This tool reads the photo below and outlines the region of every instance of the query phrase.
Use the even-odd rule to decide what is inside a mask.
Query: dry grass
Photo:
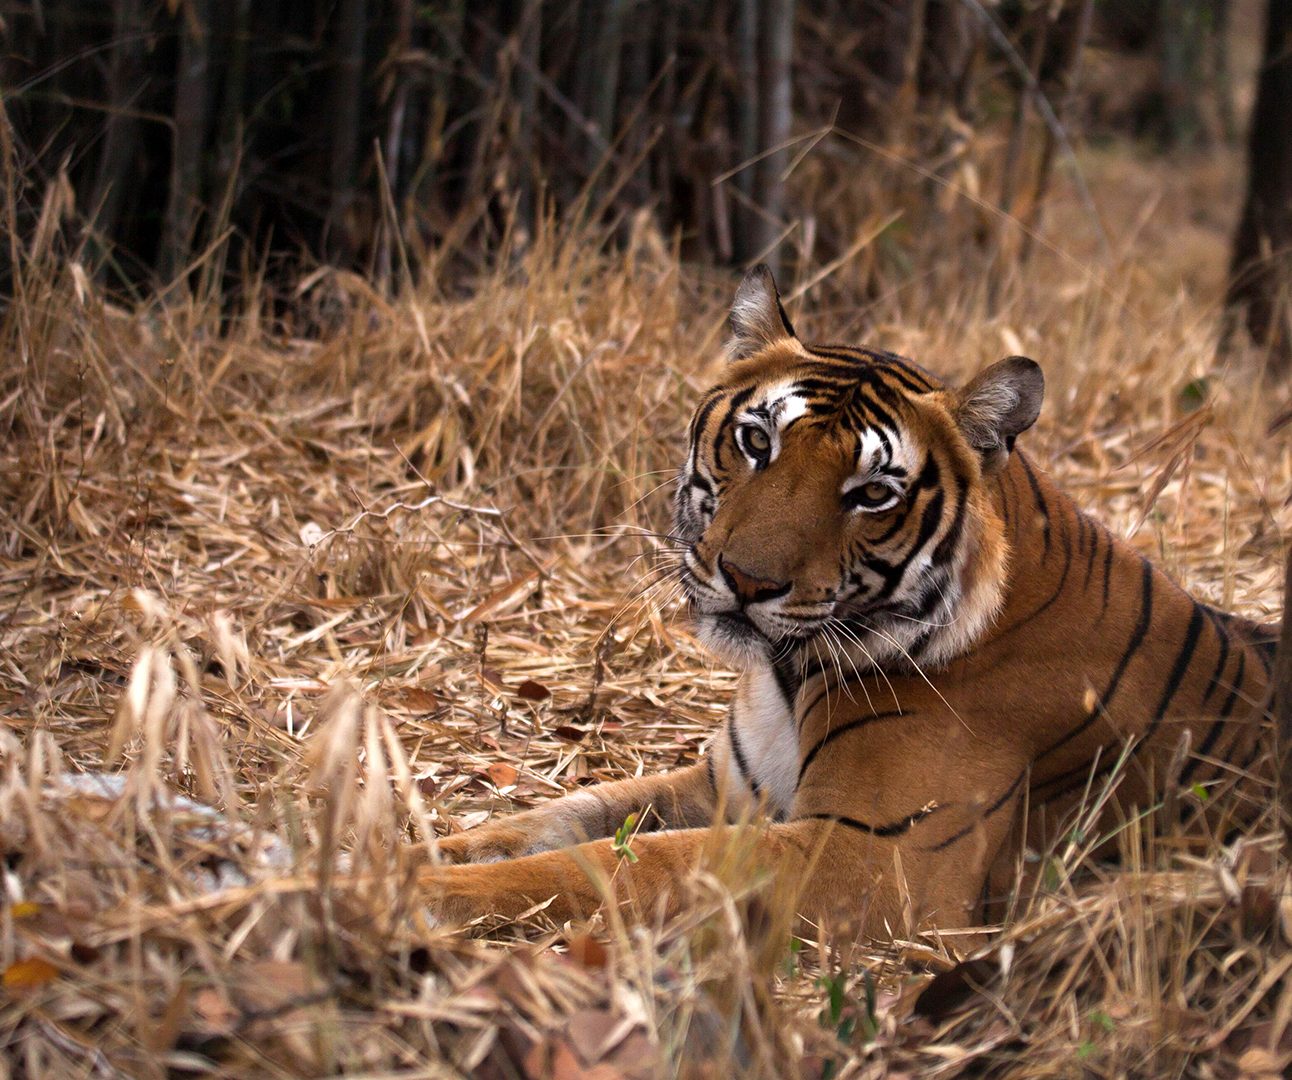
[[[710,667],[670,608],[636,604],[689,410],[717,360],[728,279],[686,268],[643,226],[618,256],[555,234],[503,255],[489,281],[454,281],[448,258],[390,299],[350,276],[320,271],[283,299],[248,273],[236,298],[206,287],[125,307],[100,292],[59,238],[56,188],[5,317],[0,391],[0,850],[5,860],[0,927],[0,1075],[671,1075],[993,1075],[1274,1076],[1287,1065],[1292,1017],[1292,906],[1263,821],[1228,845],[1188,846],[1148,816],[1122,829],[1123,869],[1093,867],[1078,836],[1053,855],[1044,894],[1019,908],[969,965],[956,964],[982,938],[899,933],[892,947],[846,945],[821,926],[791,948],[784,912],[750,895],[737,866],[700,874],[691,915],[671,925],[550,927],[540,911],[483,941],[421,929],[401,887],[410,846],[584,784],[693,761],[724,707],[732,676]],[[1075,201],[1051,208],[1047,232],[1055,246],[1001,281],[999,310],[986,313],[968,237],[995,220],[962,214],[960,232],[904,239],[911,269],[900,278],[867,246],[792,309],[809,336],[867,339],[958,375],[1011,351],[1041,358],[1052,388],[1033,446],[1080,498],[1202,596],[1250,614],[1275,616],[1292,460],[1286,429],[1270,434],[1288,400],[1259,390],[1247,366],[1213,370],[1212,341],[1236,164],[1146,164],[1121,153],[1086,160],[1113,244],[1101,255]],[[1254,779],[1201,807],[1218,836],[1238,798],[1269,800]],[[70,776],[120,769],[122,791],[73,785]],[[850,228],[862,236],[883,218],[853,211]]]

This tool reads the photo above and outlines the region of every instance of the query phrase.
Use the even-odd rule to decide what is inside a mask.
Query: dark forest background
[[[645,214],[694,261],[823,261],[843,255],[857,238],[832,221],[828,193],[902,163],[901,179],[873,190],[902,210],[905,229],[920,229],[949,213],[937,181],[954,173],[983,129],[1003,133],[974,199],[1024,226],[1016,258],[1025,259],[1054,174],[1071,157],[1073,140],[1130,135],[1154,153],[1182,153],[1241,138],[1249,122],[1230,73],[1231,0],[422,0],[3,0],[0,84],[11,137],[9,165],[18,231],[36,229],[58,192],[57,212],[78,222],[97,271],[115,285],[172,282],[215,244],[231,266],[328,264],[358,269],[383,283],[433,250],[450,249],[469,266],[552,225],[595,224],[611,242]],[[1257,338],[1288,358],[1287,252],[1292,246],[1292,2],[1267,0],[1260,87],[1250,128],[1251,183],[1235,247],[1231,297]],[[1000,256],[989,226],[977,225],[983,258]]]

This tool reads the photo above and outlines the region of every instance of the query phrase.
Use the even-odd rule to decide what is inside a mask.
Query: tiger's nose
[[[719,555],[718,566],[727,584],[742,606],[754,603],[775,599],[788,593],[792,583],[781,582],[760,578],[746,571]]]

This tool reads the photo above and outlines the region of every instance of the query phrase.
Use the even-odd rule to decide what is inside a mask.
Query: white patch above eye
[[[776,398],[768,397],[767,408],[777,429],[783,430],[806,413],[808,406],[807,398],[802,394],[797,392],[797,387],[791,386],[787,392]]]
[[[849,482],[869,475],[877,466],[882,464],[885,451],[885,444],[883,439],[875,429],[871,428],[862,432],[859,440],[860,446],[858,454],[857,470]]]
[[[776,430],[781,430],[806,413],[808,406],[808,399],[795,382],[786,381],[769,386],[740,418],[742,421],[759,422],[765,418],[770,419],[770,426]]]
[[[806,396],[800,392],[797,384],[787,382],[772,386],[763,395],[761,401],[739,414],[736,419],[737,428],[748,427],[758,428],[768,435],[771,445],[764,461],[756,460],[746,449],[741,440],[741,452],[752,466],[769,463],[779,455],[781,444],[780,435],[784,429],[807,412],[808,404]]]
[[[891,490],[891,498],[870,506],[858,506],[854,508],[877,512],[888,509],[900,499],[911,479],[913,455],[903,440],[893,432],[880,433],[877,429],[870,428],[860,432],[856,471],[843,482],[840,491],[841,497],[846,497],[849,493],[873,483],[882,484]],[[894,470],[905,471],[905,476],[893,475]]]
[[[848,483],[860,479],[864,481],[881,472],[888,473],[895,471],[905,474],[906,478],[911,478],[919,465],[918,451],[904,439],[901,433],[886,429],[882,432],[875,428],[869,428],[858,434],[859,448],[856,468]]]

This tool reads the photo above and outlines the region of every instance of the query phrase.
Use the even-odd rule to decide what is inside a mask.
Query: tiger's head
[[[880,663],[888,659],[937,664],[967,650],[999,611],[1005,580],[1004,526],[988,488],[1009,457],[1016,437],[1036,422],[1044,390],[1039,365],[1023,357],[1007,357],[957,391],[905,359],[873,350],[803,344],[790,325],[769,270],[760,266],[745,276],[731,310],[731,360],[720,383],[703,396],[689,427],[689,451],[674,498],[675,536],[681,546],[681,581],[704,643],[722,659],[743,665],[822,640]]]

